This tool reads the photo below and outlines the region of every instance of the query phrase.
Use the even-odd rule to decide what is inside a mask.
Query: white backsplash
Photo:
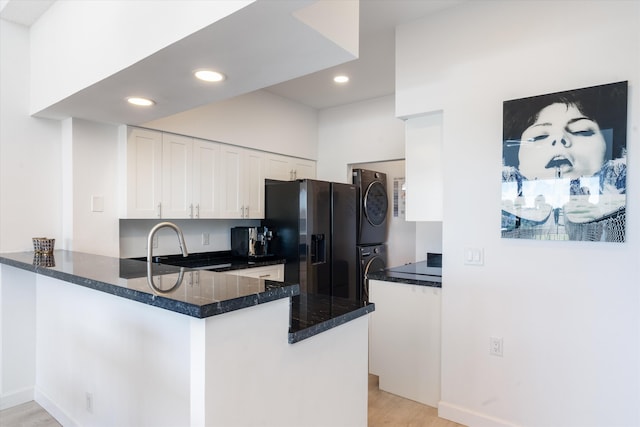
[[[142,257],[147,255],[147,239],[149,231],[155,224],[164,221],[173,222],[181,228],[185,238],[185,242],[189,253],[195,253],[230,250],[230,228],[237,226],[260,226],[260,220],[234,220],[200,219],[156,220],[124,219],[120,221],[120,258]],[[177,236],[173,230],[167,228],[159,230],[156,235],[158,239],[158,247],[153,249],[154,255],[167,255],[180,253]],[[202,245],[202,233],[209,233],[209,245]]]

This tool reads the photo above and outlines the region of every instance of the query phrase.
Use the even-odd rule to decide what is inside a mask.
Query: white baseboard
[[[34,400],[34,387],[27,387],[22,389],[5,394],[0,397],[0,410],[7,409]]]
[[[34,395],[34,400],[41,406],[62,425],[66,427],[78,427],[79,425],[75,420],[70,417],[63,411],[58,407],[55,402],[42,392],[36,388]]]
[[[455,405],[442,401],[440,401],[438,405],[438,416],[442,418],[462,424],[471,427],[518,427],[517,425],[511,422],[481,413],[470,410],[466,408]]]

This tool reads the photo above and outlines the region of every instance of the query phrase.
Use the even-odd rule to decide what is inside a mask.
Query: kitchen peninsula
[[[150,277],[131,277],[121,272],[148,265],[144,262],[59,250],[45,260],[31,252],[0,254],[2,329],[8,333],[2,347],[3,371],[33,379],[30,387],[2,400],[35,399],[64,425],[175,426],[341,426],[365,426],[367,422],[367,314],[373,311],[373,306],[327,297],[300,294],[298,285],[208,271],[152,264]]]

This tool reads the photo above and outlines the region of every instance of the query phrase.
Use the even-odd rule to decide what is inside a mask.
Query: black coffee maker
[[[233,256],[247,258],[259,258],[272,256],[270,245],[273,235],[272,231],[263,225],[258,227],[233,227],[231,230],[231,251]]]

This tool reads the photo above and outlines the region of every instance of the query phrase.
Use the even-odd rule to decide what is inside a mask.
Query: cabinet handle
[[[245,217],[244,210],[245,209],[243,205],[241,208],[241,218],[244,218]]]
[[[293,169],[291,170],[290,171],[290,180],[294,180],[295,178],[295,174]]]
[[[266,278],[271,276],[271,274],[266,274],[262,275],[259,275],[259,278]]]
[[[199,204],[196,204],[196,218],[199,218],[200,216],[200,208]]]
[[[158,203],[158,218],[162,218],[162,212],[161,208],[162,209],[161,203],[162,202]]]
[[[249,218],[249,206],[246,206],[245,211],[245,216],[246,214],[245,218]]]
[[[194,209],[193,204],[190,204],[190,218],[193,218],[194,216]]]

